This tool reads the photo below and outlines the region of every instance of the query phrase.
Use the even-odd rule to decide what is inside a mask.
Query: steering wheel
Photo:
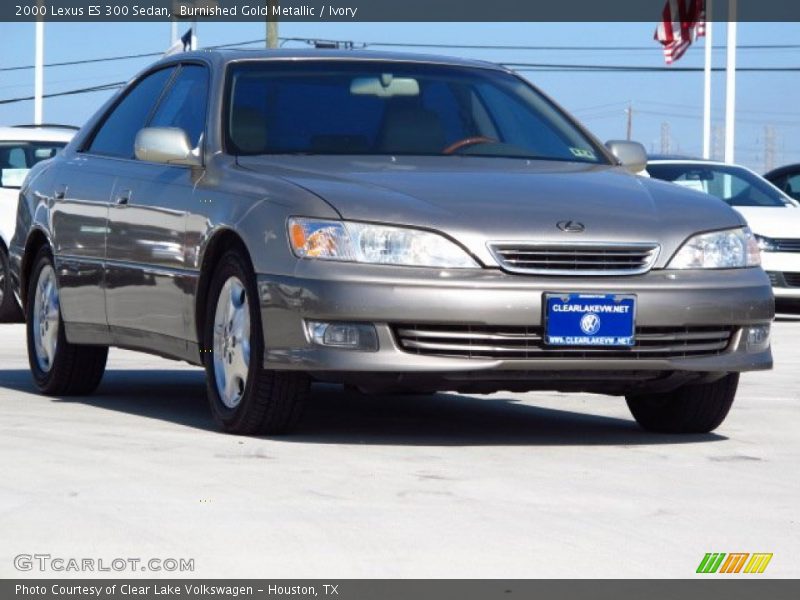
[[[497,139],[492,138],[485,136],[472,136],[457,141],[443,149],[442,154],[449,155],[465,147],[479,144],[494,143],[498,143]]]

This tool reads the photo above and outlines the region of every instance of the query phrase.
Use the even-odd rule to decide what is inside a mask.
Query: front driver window
[[[187,134],[193,147],[198,146],[205,124],[208,93],[208,71],[206,67],[193,65],[183,65],[147,127],[176,127],[184,130]]]
[[[124,158],[134,158],[134,143],[136,135],[145,125],[151,113],[157,104],[165,86],[176,68],[170,67],[155,72],[147,76],[142,80],[117,104],[95,135],[89,147],[89,152],[102,155]]]

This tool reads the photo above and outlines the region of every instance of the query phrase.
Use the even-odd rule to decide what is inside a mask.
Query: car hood
[[[744,220],[720,200],[664,182],[634,176],[618,167],[565,162],[473,157],[417,157],[261,156],[238,158],[239,166],[285,179],[319,196],[335,208],[344,219],[379,222],[441,230],[460,242],[484,261],[493,262],[486,248],[486,242],[504,240],[547,241],[657,242],[662,245],[661,262],[692,234],[699,231],[739,226]],[[581,222],[586,230],[581,233],[564,233],[556,224],[568,220]]]
[[[800,208],[792,207],[734,207],[746,220],[754,233],[762,236],[774,238],[800,238]]]

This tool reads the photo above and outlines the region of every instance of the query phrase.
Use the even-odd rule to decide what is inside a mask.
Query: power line
[[[395,42],[357,42],[349,40],[321,40],[314,38],[290,37],[280,37],[281,43],[298,42],[310,45],[323,41],[350,48],[383,47],[430,48],[453,49],[533,51],[588,51],[592,52],[615,51],[655,51],[659,49],[657,45],[643,46],[566,46],[520,45],[462,44]],[[152,52],[48,63],[44,67],[58,67],[155,57],[164,54],[160,52]],[[737,46],[739,50],[785,50],[800,49],[800,44],[753,44]],[[206,49],[219,49],[265,43],[263,38],[209,46]],[[35,65],[19,65],[0,68],[0,72],[7,72],[33,69]],[[723,50],[725,46],[715,46],[713,50]]]
[[[659,49],[657,45],[643,46],[541,46],[507,45],[465,44],[421,43],[381,42],[364,42],[364,46],[385,47],[408,47],[431,48],[466,49],[497,50],[572,51],[630,51]],[[775,45],[765,44],[756,44],[752,45],[738,45],[737,49],[744,50],[767,49],[773,50],[796,49],[800,48],[800,44],[779,44]],[[712,50],[725,50],[726,46],[714,46]],[[294,41],[307,41],[300,38],[285,38]]]
[[[50,63],[45,64],[44,67],[56,67],[71,66],[103,62],[117,61],[164,56],[164,51],[154,52],[112,56],[89,59],[85,59]],[[243,45],[249,45],[257,43],[263,43],[263,39],[258,39],[211,46],[206,47],[206,49],[216,49],[231,48]],[[21,65],[17,66],[0,68],[0,72],[5,72],[35,69],[35,65]]]
[[[126,60],[140,58],[159,56],[163,55],[163,52],[144,53],[88,59],[50,63],[44,65],[44,67],[55,67],[70,66],[94,63],[102,62]],[[21,66],[5,67],[0,68],[0,72],[28,70],[33,69],[35,65],[19,65]]]
[[[503,63],[504,66],[523,72],[528,71],[561,72],[631,73],[681,73],[702,71],[702,68],[684,67],[645,67],[618,65],[585,65],[538,63]],[[125,82],[115,82],[95,86],[46,94],[42,97],[47,98],[109,90],[121,86]],[[736,70],[742,72],[800,72],[800,67],[741,67]],[[0,99],[0,104],[4,104],[32,100],[34,96]],[[713,70],[725,70],[720,67]]]
[[[43,98],[49,98],[62,96],[75,95],[87,93],[112,90],[120,87],[127,82],[114,82],[112,83],[102,84],[95,86],[81,88],[57,92],[43,94]],[[4,99],[0,99],[0,105],[33,100],[35,96],[26,96],[24,97],[20,97]]]
[[[614,65],[516,62],[501,63],[507,67],[520,71],[557,72],[637,73],[682,73],[703,71],[702,67]],[[358,42],[361,46],[392,47],[422,47],[439,48],[523,50],[626,50],[654,49],[654,46],[528,46],[506,45],[464,44],[432,44],[389,42]],[[163,52],[152,52],[126,55],[50,63],[44,67],[56,67],[161,56]],[[121,86],[124,82],[110,83],[45,94],[47,98],[105,91]],[[800,67],[739,67],[738,72],[799,72]],[[263,37],[258,39],[208,46],[207,49],[221,49],[263,43]],[[752,49],[777,48],[785,49],[800,48],[800,44],[783,44],[779,45],[751,45],[739,47]],[[0,105],[32,100],[33,96],[0,99]],[[282,43],[294,41],[310,44],[320,41],[312,38],[280,38]],[[32,64],[12,67],[1,67],[0,72],[16,71],[35,68]],[[346,44],[352,48],[357,42],[338,40],[324,40],[337,44]],[[712,71],[724,71],[723,67],[713,67]],[[594,110],[601,107],[588,107],[587,112]]]
[[[499,64],[520,71],[559,71],[582,72],[617,73],[623,72],[628,73],[645,73],[649,72],[660,73],[675,73],[698,72],[704,71],[704,67],[648,66],[622,65],[563,64],[516,62],[505,62]],[[737,72],[800,72],[800,67],[737,67]],[[725,67],[714,67],[710,70],[717,72],[725,72]]]

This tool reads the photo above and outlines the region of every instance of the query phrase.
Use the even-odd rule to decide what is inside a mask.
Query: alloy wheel
[[[59,315],[60,308],[55,273],[52,266],[48,264],[41,269],[36,286],[36,291],[34,299],[33,320],[32,326],[36,359],[39,367],[43,373],[49,372],[55,359],[58,341]]]
[[[213,336],[213,362],[216,387],[223,404],[230,409],[236,408],[243,397],[247,383],[250,359],[250,317],[249,306],[245,287],[238,277],[232,276],[227,279],[220,292],[215,313]]]

